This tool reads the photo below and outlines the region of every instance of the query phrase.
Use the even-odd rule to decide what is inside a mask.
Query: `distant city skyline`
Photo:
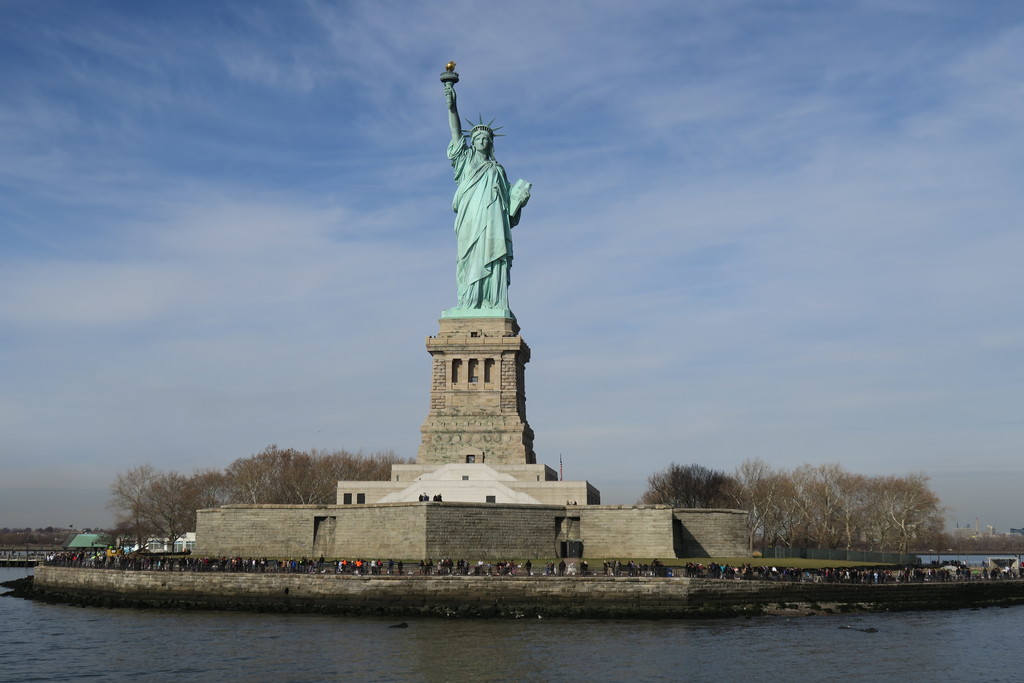
[[[533,353],[524,384],[538,460],[599,488],[604,503],[634,503],[650,475],[676,461],[730,471],[750,457],[784,469],[833,461],[868,476],[925,472],[948,510],[948,528],[979,518],[999,529],[1024,526],[1017,499],[1024,476],[1021,388],[1024,384],[1024,192],[1024,5],[1014,2],[848,2],[521,3],[501,16],[466,1],[404,5],[345,3],[72,3],[44,0],[6,5],[0,48],[0,395],[0,526],[110,526],[106,489],[117,473],[146,462],[161,470],[221,469],[268,446],[396,452],[414,458],[428,406],[430,361],[423,342],[455,299],[451,169],[444,153],[449,135],[440,73],[449,59],[458,62],[460,111],[504,126],[495,151],[511,176],[534,183],[528,211],[517,228],[509,300]]]

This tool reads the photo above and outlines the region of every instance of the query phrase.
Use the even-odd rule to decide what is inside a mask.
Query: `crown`
[[[492,137],[504,136],[495,132],[503,128],[501,126],[493,128],[491,127],[495,119],[493,119],[485,125],[482,120],[482,116],[479,116],[478,123],[474,124],[471,120],[467,119],[466,120],[470,127],[470,129],[462,131],[464,135],[467,135],[471,137],[478,131],[485,131]]]

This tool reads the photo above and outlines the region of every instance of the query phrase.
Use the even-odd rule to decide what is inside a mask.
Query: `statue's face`
[[[485,132],[474,136],[472,140],[473,148],[477,151],[487,153],[491,148],[491,142],[490,138]]]

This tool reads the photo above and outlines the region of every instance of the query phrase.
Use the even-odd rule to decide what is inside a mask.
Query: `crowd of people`
[[[46,558],[46,565],[106,569],[152,571],[335,574],[359,576],[543,576],[678,577],[735,580],[844,583],[894,583],[983,580],[1024,579],[1024,571],[1009,567],[973,569],[965,564],[937,567],[877,568],[873,567],[804,569],[770,566],[688,563],[682,567],[669,567],[657,559],[647,563],[613,560],[605,561],[600,571],[592,571],[585,560],[550,561],[536,567],[530,559],[519,563],[513,560],[489,562],[427,558],[416,563],[390,559],[340,559],[312,558],[286,559],[227,557],[213,558],[188,555],[153,555],[145,553],[124,554],[107,550],[50,553]]]
[[[391,559],[354,559],[329,560],[322,556],[318,558],[283,559],[228,557],[213,558],[188,555],[154,555],[143,553],[124,554],[101,550],[86,552],[61,552],[47,555],[45,565],[102,569],[158,571],[276,573],[321,574],[339,574],[361,576],[385,575],[392,576],[440,576],[444,575],[483,576],[548,576],[577,574],[587,571],[587,563],[567,565],[563,560],[558,565],[551,561],[535,573],[531,559],[519,564],[513,560],[490,562],[479,561],[474,564],[462,559],[423,559],[417,563]]]
[[[791,568],[771,566],[704,564],[690,562],[685,565],[685,576],[693,578],[830,583],[888,583],[939,582],[981,580],[1000,580],[1024,578],[1020,570],[1007,567],[973,569],[965,564],[924,567],[909,566],[901,568],[855,567],[851,568]]]

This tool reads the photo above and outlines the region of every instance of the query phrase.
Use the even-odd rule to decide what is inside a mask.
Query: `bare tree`
[[[136,547],[144,547],[150,538],[158,538],[172,543],[196,528],[196,509],[219,506],[227,501],[226,478],[223,473],[213,470],[196,471],[189,477],[173,472],[162,473],[147,464],[119,474],[112,485],[109,507],[115,510],[118,520],[114,534],[123,539],[131,539]]]
[[[159,472],[149,465],[138,466],[118,475],[112,485],[109,506],[118,514],[118,533],[133,538],[137,546],[143,547],[149,538],[158,537],[172,543],[196,527],[196,510],[220,506],[230,502],[256,504],[331,504],[336,502],[336,487],[339,480],[385,480],[389,478],[391,465],[407,462],[388,450],[366,456],[343,451],[328,452],[314,450],[309,453],[270,445],[259,453],[235,461],[224,470],[198,470],[187,476],[174,472]]]
[[[391,465],[405,463],[405,460],[388,451],[365,455],[342,450],[330,452],[313,449],[309,453],[292,449],[282,449],[272,444],[259,453],[234,461],[227,469],[231,502],[257,504],[263,503],[286,504],[330,504],[336,502],[337,481],[346,480],[386,480],[390,478]]]
[[[791,547],[798,532],[799,507],[797,501],[796,488],[792,479],[788,473],[782,472],[776,472],[771,478],[771,484],[775,489],[770,505],[766,505],[763,518],[765,544],[771,546],[784,546]]]
[[[871,477],[848,472],[838,463],[799,466],[790,472],[774,471],[760,460],[746,461],[737,469],[732,493],[734,504],[748,511],[748,542],[752,544],[759,525],[766,544],[851,549],[857,546],[875,550],[905,552],[915,544],[940,545],[943,522],[939,498],[928,488],[926,475]]]
[[[198,509],[212,508],[221,506],[230,502],[231,490],[231,482],[226,472],[212,469],[195,470],[189,479],[189,486],[191,490],[191,494]]]
[[[840,471],[834,483],[836,494],[836,523],[839,534],[840,545],[849,551],[859,541],[871,513],[870,502],[870,496],[871,478],[858,474]]]
[[[252,456],[234,461],[227,469],[231,484],[231,502],[259,504],[303,504],[311,501],[314,496],[310,492],[309,455],[291,448],[281,449],[275,444]]]
[[[391,474],[391,466],[395,464],[406,464],[406,460],[399,457],[391,450],[374,452],[368,455],[353,453],[344,450],[329,452],[311,449],[310,453],[314,458],[321,459],[329,479],[334,483],[344,480],[349,481],[380,481],[389,479]]]
[[[884,478],[873,478],[870,482],[868,489],[865,493],[867,507],[870,512],[865,517],[862,529],[862,537],[868,550],[881,551],[889,549],[895,544],[897,535],[891,518],[881,511],[886,508],[888,494],[885,489]]]
[[[748,550],[753,551],[756,536],[760,531],[765,539],[772,537],[773,543],[782,534],[778,524],[780,500],[791,488],[788,478],[775,470],[761,459],[746,460],[738,466],[732,478],[734,484],[728,489],[733,504],[736,508],[748,511],[746,522],[748,541]]]
[[[230,502],[244,504],[256,504],[272,502],[273,490],[276,484],[275,475],[277,468],[276,454],[277,446],[273,444],[260,453],[249,457],[236,459],[226,469],[225,473],[228,479],[229,497]]]
[[[156,530],[159,538],[165,539],[167,543],[172,544],[187,532],[195,529],[196,521],[197,500],[189,478],[176,472],[161,473],[152,483],[149,490],[148,500],[145,510],[148,519]]]
[[[836,462],[817,465],[805,464],[795,469],[791,475],[794,484],[798,531],[802,544],[826,548],[838,548],[854,536],[854,528],[847,525],[857,524],[860,509],[855,489],[859,482]]]
[[[648,479],[648,488],[639,500],[640,504],[660,504],[683,508],[705,508],[728,507],[730,503],[731,478],[723,472],[695,464],[683,466],[673,463],[665,470],[651,475]]]
[[[323,504],[329,502],[331,497],[329,491],[324,491],[324,483],[317,470],[317,464],[309,454],[291,449],[284,452],[278,477],[283,501],[292,504]]]
[[[895,549],[907,553],[912,543],[932,537],[941,532],[943,523],[939,498],[928,487],[928,476],[920,472],[903,477],[887,477],[880,482],[881,494],[878,499],[881,507],[880,513],[891,522],[891,527],[895,532]]]
[[[136,547],[142,547],[150,536],[156,531],[149,514],[150,489],[158,476],[157,472],[151,465],[145,464],[128,470],[124,473],[118,474],[110,489],[111,497],[107,506],[114,510],[119,533],[134,540]]]

